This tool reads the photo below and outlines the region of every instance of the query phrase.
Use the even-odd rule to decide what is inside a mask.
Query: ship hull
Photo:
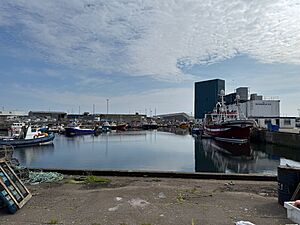
[[[24,147],[42,145],[49,144],[53,142],[53,140],[55,137],[54,133],[49,133],[49,135],[44,137],[37,138],[31,139],[4,139],[0,140],[0,145],[10,145],[14,147]]]
[[[116,127],[117,130],[124,131],[126,130],[128,125],[126,124],[118,124]]]
[[[66,136],[84,135],[93,134],[95,133],[95,130],[93,129],[79,129],[70,127],[68,128],[69,127],[65,128],[65,132]]]
[[[237,143],[245,143],[249,141],[250,137],[250,133],[252,128],[254,124],[253,121],[249,120],[234,120],[236,121],[231,121],[225,122],[218,124],[205,125],[204,129],[204,133],[212,137],[217,140],[226,142]]]
[[[147,130],[157,129],[158,127],[158,125],[156,124],[143,124],[142,127],[142,129]]]

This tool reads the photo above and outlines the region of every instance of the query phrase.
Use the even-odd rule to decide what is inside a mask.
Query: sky
[[[281,99],[281,116],[297,116],[300,105],[300,0],[234,0],[230,1],[222,0],[151,0],[109,0],[1,0],[0,9],[0,109],[62,111],[73,113],[88,111],[92,112],[94,106],[97,113],[106,113],[108,98],[109,113],[145,113],[149,115],[178,112],[194,113],[194,82],[218,78],[226,80],[226,93],[230,93],[240,86],[249,86],[251,93],[261,94],[268,98]]]

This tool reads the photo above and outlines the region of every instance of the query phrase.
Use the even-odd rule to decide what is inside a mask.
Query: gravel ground
[[[70,178],[55,184],[42,184],[28,187],[33,195],[32,199],[20,210],[14,215],[8,215],[4,209],[0,210],[0,225],[14,225],[59,224],[70,225],[74,224],[87,225],[191,225],[232,225],[241,220],[249,221],[257,225],[279,225],[292,223],[286,217],[286,210],[277,203],[277,182],[231,181],[201,180],[184,179],[108,177],[110,181],[103,184],[78,184],[70,183]]]

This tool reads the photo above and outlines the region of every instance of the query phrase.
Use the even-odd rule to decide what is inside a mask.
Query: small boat
[[[191,130],[191,134],[197,136],[199,136],[203,134],[203,123],[196,123],[192,126]]]
[[[189,124],[185,122],[183,122],[179,124],[179,128],[184,129],[188,129],[189,128]]]
[[[0,145],[10,145],[14,147],[24,147],[31,146],[48,144],[52,143],[52,142],[55,137],[54,133],[44,133],[37,130],[39,129],[32,128],[30,125],[27,129],[25,128],[22,132],[19,137],[9,137],[0,139]]]
[[[212,137],[217,140],[222,141],[236,143],[244,143],[249,142],[251,129],[255,126],[255,121],[249,120],[240,114],[239,111],[234,111],[228,112],[225,105],[224,100],[224,91],[222,90],[220,95],[221,97],[221,102],[218,102],[213,112],[205,115],[204,124],[204,134]],[[238,106],[238,100],[237,104]],[[238,95],[237,98],[238,99]]]
[[[74,123],[70,124],[69,126],[65,127],[65,135],[68,136],[85,135],[89,134],[93,134],[95,133],[95,129],[87,128],[83,128],[78,125]]]
[[[197,127],[193,127],[191,130],[191,134],[194,135],[198,136],[199,134],[200,136],[203,130],[201,128]]]
[[[116,125],[116,129],[121,131],[125,131],[127,129],[128,125],[127,123],[119,123]]]
[[[101,127],[102,131],[103,132],[107,132],[111,130],[111,126],[108,121],[105,121],[102,125],[102,129]]]
[[[117,124],[113,122],[110,124],[110,129],[113,130],[117,130]]]
[[[78,126],[74,127],[67,127],[65,128],[65,132],[66,136],[84,135],[89,134],[94,134],[95,132],[95,130],[93,129],[85,128],[81,128]]]
[[[146,130],[151,129],[157,129],[158,128],[158,124],[153,120],[151,121],[149,122],[151,123],[145,122],[147,123],[142,124],[142,129]]]

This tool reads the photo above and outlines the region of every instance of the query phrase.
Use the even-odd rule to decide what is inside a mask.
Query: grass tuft
[[[87,176],[84,181],[86,183],[109,183],[111,180],[110,179],[96,176]]]
[[[48,224],[58,224],[58,220],[56,219],[51,219]]]

